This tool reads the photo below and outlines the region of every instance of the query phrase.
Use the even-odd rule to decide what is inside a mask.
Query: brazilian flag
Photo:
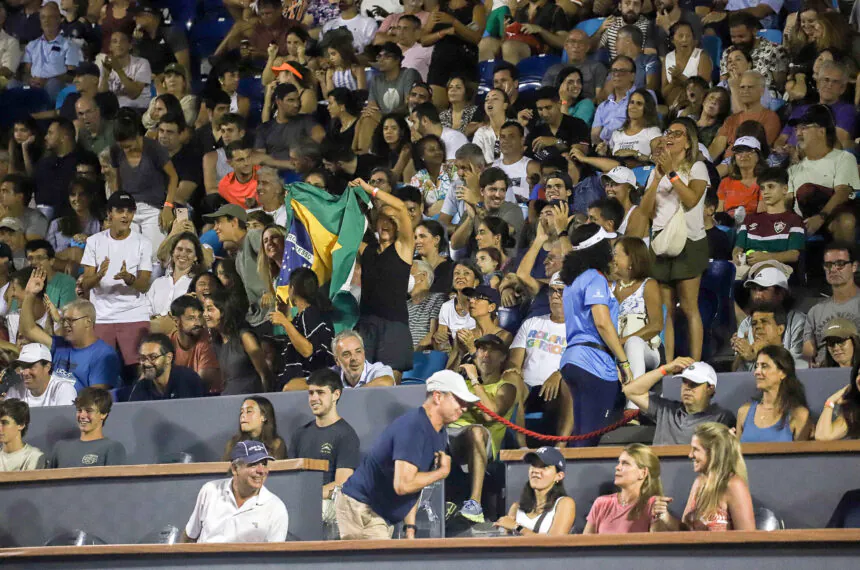
[[[360,207],[360,201],[367,204],[369,200],[363,189],[348,187],[341,196],[334,196],[325,190],[304,182],[286,185],[285,205],[287,214],[284,256],[277,284],[277,295],[283,302],[288,298],[290,273],[298,267],[310,267],[316,274],[323,288],[329,290],[329,296],[335,308],[333,319],[336,332],[354,327],[358,319],[358,303],[348,288],[354,264],[366,227],[366,219]]]

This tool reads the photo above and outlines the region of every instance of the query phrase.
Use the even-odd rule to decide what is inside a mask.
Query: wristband
[[[404,530],[409,530],[410,528],[415,531],[417,532],[417,526],[414,524],[404,524]]]
[[[515,528],[515,532],[518,534],[521,534],[524,529],[524,527],[523,526],[518,524]]]
[[[681,181],[681,179],[677,172],[673,171],[671,172],[670,172],[668,176],[671,183],[675,183]]]
[[[166,201],[165,201],[163,206],[166,207],[173,209],[175,208],[174,204],[170,202]]]
[[[660,366],[659,370],[662,376],[667,376],[668,374],[666,369],[665,366]]]
[[[835,403],[831,401],[826,401],[824,405],[826,408],[830,408],[831,410],[835,409]]]
[[[374,187],[371,192],[371,196],[374,197],[376,197],[377,193],[381,190],[377,187]]]

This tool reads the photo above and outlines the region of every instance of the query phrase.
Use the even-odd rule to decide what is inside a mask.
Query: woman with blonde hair
[[[755,530],[755,521],[746,468],[738,439],[727,426],[716,422],[706,422],[698,426],[692,439],[689,457],[698,476],[694,482],[681,521],[675,519],[668,511],[667,505],[673,499],[666,497],[656,497],[651,513],[655,519],[652,528],[657,531],[672,531],[681,530],[706,531]]]
[[[634,532],[648,532],[652,527],[652,507],[657,497],[663,496],[663,488],[660,476],[661,472],[659,459],[649,447],[643,444],[636,443],[626,446],[620,455],[615,470],[614,482],[619,492],[602,496],[596,499],[587,517],[587,523],[582,534],[618,534]]]
[[[261,304],[266,307],[274,307],[276,300],[276,283],[279,277],[283,258],[286,232],[284,228],[275,224],[271,224],[264,229],[261,238],[260,251],[263,255],[258,255],[257,267],[260,278],[266,286],[266,290],[261,299]]]

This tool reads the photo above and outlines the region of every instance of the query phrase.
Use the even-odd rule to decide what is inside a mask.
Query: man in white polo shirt
[[[184,530],[182,542],[217,543],[252,542],[282,542],[286,540],[288,529],[288,515],[284,502],[264,487],[269,471],[268,462],[274,460],[260,441],[241,441],[234,446],[230,454],[232,478],[207,482],[200,490],[194,510]]]

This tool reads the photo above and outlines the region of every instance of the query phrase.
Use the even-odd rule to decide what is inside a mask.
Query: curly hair
[[[604,239],[590,247],[577,251],[571,251],[565,256],[560,274],[561,279],[567,286],[571,285],[581,274],[590,269],[594,269],[606,275],[610,273],[610,263],[612,259],[612,252],[609,240]],[[570,242],[574,247],[592,237],[601,229],[597,224],[587,223],[569,231]]]

